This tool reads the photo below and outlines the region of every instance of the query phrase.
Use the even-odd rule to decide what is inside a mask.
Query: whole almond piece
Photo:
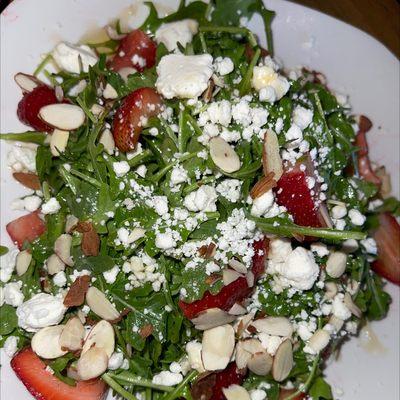
[[[74,317],[69,319],[61,333],[60,340],[60,344],[63,349],[70,351],[76,351],[81,349],[83,345],[83,340],[86,333],[85,329],[82,323],[78,317]]]
[[[115,344],[114,330],[111,324],[107,321],[101,320],[92,328],[87,337],[83,345],[82,350],[82,354],[83,354],[93,347],[102,348],[110,358],[113,352],[114,352]]]
[[[78,361],[77,366],[77,373],[81,380],[87,380],[95,378],[101,375],[106,371],[108,364],[109,358],[103,348],[93,347],[81,355]]]
[[[224,311],[219,308],[212,308],[204,311],[199,314],[196,318],[192,319],[192,323],[194,324],[196,329],[201,330],[205,330],[229,323],[235,320],[236,316],[231,315]]]
[[[285,380],[288,376],[293,366],[293,355],[292,344],[290,340],[284,340],[280,345],[277,350],[273,361],[272,370],[272,375],[274,379],[278,382]]]
[[[19,252],[16,258],[16,271],[18,276],[22,276],[28,269],[32,259],[32,255],[28,250],[24,250]]]
[[[67,353],[67,351],[62,349],[59,342],[60,336],[64,328],[64,325],[59,325],[57,326],[51,326],[43,328],[36,332],[32,338],[31,343],[32,350],[38,355],[43,358],[48,359],[52,359],[60,357]]]
[[[93,286],[88,289],[86,296],[86,301],[88,305],[95,314],[102,318],[106,320],[113,320],[117,319],[120,315],[119,313],[113,305],[107,298],[103,292],[102,292],[97,288]]]
[[[215,165],[223,171],[228,173],[232,173],[239,170],[241,166],[241,163],[239,157],[235,151],[225,140],[220,137],[214,137],[209,141],[210,147],[210,155]]]
[[[263,169],[265,176],[272,172],[274,173],[274,177],[277,182],[282,175],[283,171],[282,160],[280,155],[278,138],[275,132],[269,129],[265,133],[264,139],[263,154]]]
[[[53,127],[64,131],[68,131],[77,129],[82,126],[85,121],[85,113],[79,106],[71,104],[61,103],[57,103],[44,106],[39,111],[39,117],[45,122]]]
[[[32,173],[18,172],[14,172],[13,175],[14,179],[15,179],[24,186],[30,189],[35,190],[40,190],[41,188],[40,181],[38,175]]]

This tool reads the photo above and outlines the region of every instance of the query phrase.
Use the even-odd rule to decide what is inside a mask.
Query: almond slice
[[[64,328],[64,325],[59,325],[57,326],[51,326],[40,329],[33,337],[31,343],[32,350],[40,357],[48,359],[52,359],[60,357],[67,353],[67,351],[63,350],[59,342],[60,336]]]
[[[108,83],[107,83],[104,90],[103,91],[103,95],[104,99],[106,99],[113,100],[118,98],[118,94],[114,87]]]
[[[22,90],[24,92],[30,92],[38,86],[40,85],[44,85],[41,81],[34,76],[22,73],[17,73],[14,77],[14,79],[17,84]]]
[[[223,282],[225,286],[226,286],[235,281],[239,278],[243,276],[242,275],[234,270],[230,269],[224,269],[223,272]]]
[[[210,147],[210,155],[215,165],[223,171],[229,173],[231,173],[240,170],[241,164],[239,157],[235,151],[225,140],[220,137],[214,137],[209,141]]]
[[[66,218],[65,231],[66,233],[70,233],[75,229],[79,222],[79,219],[73,215],[68,215]]]
[[[246,309],[246,308],[242,306],[238,303],[236,303],[229,309],[228,314],[232,315],[236,315],[236,316],[245,314],[247,310]]]
[[[40,190],[41,186],[39,178],[36,174],[31,173],[19,172],[14,172],[13,175],[14,179],[15,179],[24,186],[30,189],[35,190]]]
[[[251,399],[248,391],[244,388],[236,384],[233,384],[226,388],[223,388],[222,391],[227,400],[249,400]]]
[[[237,324],[235,326],[235,330],[238,337],[241,337],[254,318],[255,314],[254,312],[250,312],[250,313],[245,315],[241,317]]]
[[[102,318],[106,320],[114,320],[118,318],[120,314],[113,305],[100,290],[93,286],[88,289],[86,296],[86,301],[88,305],[95,314]]]
[[[101,375],[106,371],[108,364],[109,358],[103,348],[93,347],[86,352],[82,354],[77,363],[77,373],[81,380],[87,380],[95,378]]]
[[[246,274],[247,272],[247,268],[244,264],[240,262],[235,259],[230,259],[228,263],[229,266],[236,271],[242,274]]]
[[[54,244],[54,250],[57,255],[65,264],[69,266],[73,266],[74,262],[72,257],[70,253],[71,251],[72,240],[72,236],[68,234],[61,234],[56,240]]]
[[[334,333],[338,333],[342,328],[344,324],[344,321],[341,319],[333,315],[332,315],[329,320],[328,323],[329,324],[334,328]]]
[[[270,354],[268,354],[264,349],[264,351],[256,353],[257,354],[252,355],[247,365],[250,370],[254,373],[261,376],[266,376],[271,370],[273,362],[273,359]]]
[[[85,329],[82,323],[78,317],[74,317],[69,319],[64,328],[61,334],[60,339],[60,346],[64,349],[71,351],[76,351],[81,349],[83,344],[83,340],[86,333]]]
[[[50,144],[50,146],[51,154],[56,157],[60,156],[61,155],[59,154],[64,152],[67,146],[69,137],[69,132],[67,131],[62,130],[58,129],[55,129],[51,135]]]
[[[354,315],[358,318],[361,318],[362,316],[362,312],[359,307],[355,304],[351,296],[348,292],[346,292],[343,300],[344,303],[353,315]]]
[[[102,348],[109,358],[112,354],[114,352],[115,344],[114,330],[112,326],[109,322],[105,320],[101,320],[92,328],[87,337],[82,348],[82,354],[83,354],[93,347]]]
[[[57,103],[44,106],[39,111],[39,116],[43,121],[47,123],[53,127],[61,130],[68,131],[77,129],[82,126],[85,120],[85,114],[83,110],[78,106],[71,104],[61,103]]]
[[[194,324],[196,329],[201,330],[205,330],[229,323],[235,320],[236,316],[230,315],[225,311],[224,311],[219,308],[212,308],[204,311],[199,314],[196,318],[192,319],[192,323]]]
[[[268,129],[265,134],[264,138],[263,155],[263,167],[264,175],[267,175],[272,172],[276,181],[279,180],[283,173],[282,159],[281,158],[279,148],[279,142],[276,133],[270,129]]]
[[[291,337],[293,332],[293,326],[287,318],[283,317],[266,317],[253,321],[251,325],[255,327],[258,332],[262,332],[274,336]]]
[[[247,367],[248,362],[252,356],[252,354],[243,348],[243,341],[239,341],[236,346],[235,357],[235,361],[238,369],[243,369]]]
[[[50,275],[54,275],[61,271],[65,271],[65,265],[63,261],[55,254],[52,254],[46,261],[46,265],[48,274]]]
[[[226,324],[204,331],[202,342],[202,357],[204,368],[208,371],[213,371],[223,369],[227,366],[231,358],[235,344],[235,336],[234,331],[231,325]]]
[[[338,292],[338,288],[335,282],[326,282],[325,285],[325,297],[328,299],[333,299],[336,295]]]
[[[329,343],[330,339],[330,335],[326,330],[322,329],[318,329],[311,337],[309,340],[308,345],[314,352],[316,354],[318,353],[326,347]]]
[[[258,181],[251,190],[250,193],[251,198],[254,199],[260,197],[267,192],[273,188],[277,186],[277,182],[274,178],[274,173],[272,172],[270,173],[269,173]]]
[[[254,285],[255,279],[254,275],[252,271],[248,271],[246,275],[246,278],[247,284],[249,287],[253,287]]]
[[[28,269],[32,259],[32,255],[28,250],[24,250],[19,252],[16,258],[16,271],[18,276],[22,276]]]
[[[88,290],[91,279],[89,275],[83,275],[78,277],[77,277],[70,287],[65,297],[63,302],[66,307],[79,306],[83,304],[85,299],[85,296]]]
[[[110,155],[114,154],[115,146],[115,142],[112,134],[110,129],[106,128],[102,132],[100,136],[99,143],[103,144],[104,150]]]
[[[293,366],[293,357],[292,344],[290,340],[284,340],[280,345],[277,350],[273,361],[272,370],[272,375],[274,379],[279,382],[285,380],[288,376]]]
[[[345,271],[347,263],[347,254],[343,252],[339,251],[334,251],[329,254],[326,265],[326,271],[329,276],[333,278],[339,278]]]

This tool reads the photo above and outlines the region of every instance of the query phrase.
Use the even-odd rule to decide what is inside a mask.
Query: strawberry
[[[151,88],[140,88],[129,94],[122,102],[114,117],[113,124],[113,134],[116,145],[120,151],[125,152],[132,151],[135,147],[147,118],[157,115],[160,111],[162,106],[162,101],[160,95]]]
[[[153,67],[155,65],[156,57],[156,44],[142,31],[137,29],[132,31],[122,39],[114,57],[111,61],[110,66],[115,72],[127,67],[134,68],[141,73],[144,69]]]
[[[312,178],[315,180],[313,168],[311,159],[308,155],[305,159],[300,159],[294,166],[287,165],[283,174],[277,183],[275,190],[276,200],[279,205],[284,206],[293,217],[295,223],[302,226],[317,227],[324,227],[327,225],[322,215],[320,208],[324,207],[319,200],[319,188],[316,181],[313,188],[310,189],[307,182],[307,178]]]
[[[95,379],[88,381],[83,381],[77,382],[76,386],[70,386],[63,382],[46,370],[46,364],[33,352],[31,348],[27,347],[18,352],[11,361],[11,366],[18,377],[35,399],[40,400],[101,400],[105,398],[107,387],[105,383],[99,379]]]
[[[249,296],[254,288],[249,286],[245,277],[241,277],[228,285],[223,287],[215,296],[208,291],[206,291],[201,299],[190,303],[186,303],[181,300],[179,302],[179,306],[184,314],[188,319],[192,319],[198,315],[201,312],[211,308],[218,308],[227,311],[237,302],[241,302]],[[253,258],[253,262],[252,271],[255,277],[255,280],[259,278],[264,271],[265,266],[265,258],[268,251],[268,244],[266,239],[263,239],[254,243],[253,247],[255,251]]]
[[[31,242],[40,236],[46,231],[46,227],[44,222],[39,216],[37,211],[28,214],[20,217],[10,222],[6,225],[6,229],[10,237],[14,243],[17,243],[18,247],[21,249],[25,241]]]
[[[285,389],[281,388],[279,394],[279,399],[277,400],[284,400],[290,396],[291,396],[297,391],[294,389]],[[306,395],[305,393],[299,393],[295,398],[291,398],[291,399],[296,400],[300,400],[305,399]]]
[[[195,399],[218,400],[227,400],[223,393],[222,389],[234,384],[240,385],[243,381],[246,374],[246,370],[239,370],[237,367],[235,362],[231,362],[223,371],[211,373],[204,376],[200,376],[192,386],[191,391],[192,397]]]
[[[372,265],[373,270],[383,277],[400,286],[400,227],[395,217],[388,213],[382,213],[378,216],[380,225],[374,233],[373,236],[377,243],[378,251],[378,258]]]
[[[52,127],[41,120],[38,115],[40,109],[46,105],[58,103],[54,89],[51,88],[45,85],[39,85],[30,92],[25,93],[18,105],[17,114],[21,122],[32,127],[34,129],[38,131],[49,132],[53,132],[53,127]]]

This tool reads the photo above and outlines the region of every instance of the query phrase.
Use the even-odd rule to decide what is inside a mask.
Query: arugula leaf
[[[310,389],[308,394],[312,397],[313,400],[318,400],[322,399],[327,400],[332,400],[333,398],[331,388],[329,384],[322,378],[324,377],[318,376],[314,381]]]
[[[8,247],[1,245],[0,246],[0,256],[2,256],[8,253],[9,250]]]
[[[12,331],[18,327],[18,322],[15,308],[10,305],[6,304],[5,304],[0,307],[0,318],[1,322],[0,327],[0,335],[7,335],[11,333]]]

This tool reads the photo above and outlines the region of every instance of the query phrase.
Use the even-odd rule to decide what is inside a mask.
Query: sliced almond
[[[61,103],[57,103],[44,106],[39,111],[39,116],[43,121],[47,123],[53,127],[61,130],[68,131],[77,129],[82,126],[85,121],[85,114],[83,110],[78,106],[71,104]]]
[[[230,259],[228,263],[229,266],[236,271],[242,274],[246,274],[247,272],[247,268],[244,264],[240,262],[235,259]]]
[[[82,350],[82,354],[86,352],[94,346],[98,348],[102,348],[110,358],[114,351],[115,343],[114,330],[112,326],[109,322],[105,320],[101,320],[92,328],[87,337],[84,343]]]
[[[274,173],[272,172],[265,176],[260,179],[254,186],[250,192],[251,199],[255,199],[262,196],[262,195],[266,193],[277,185],[277,181],[274,178]]]
[[[235,361],[238,369],[243,369],[247,367],[248,362],[252,356],[252,354],[243,348],[243,341],[239,341],[236,346],[235,355]]]
[[[85,336],[86,332],[84,327],[82,323],[78,317],[74,317],[69,319],[64,328],[61,334],[60,339],[60,344],[62,348],[71,351],[76,351],[81,349],[83,345],[83,340]]]
[[[263,352],[264,350],[260,341],[261,340],[256,339],[252,338],[254,339],[249,339],[241,341],[241,342],[243,349],[250,353],[252,355],[253,355],[259,352]]]
[[[231,325],[226,324],[204,331],[202,342],[202,357],[204,368],[208,371],[212,371],[224,369],[228,364],[231,358],[235,344],[235,336],[234,331]]]
[[[326,271],[329,276],[333,278],[338,278],[343,275],[346,269],[347,261],[347,254],[343,252],[339,251],[335,251],[330,253],[326,264]]]
[[[88,289],[86,296],[86,301],[88,305],[95,314],[102,318],[106,320],[114,320],[118,318],[120,314],[113,305],[100,290],[93,286]]]
[[[32,259],[32,255],[28,250],[24,250],[19,252],[16,258],[16,271],[18,276],[22,276],[28,269]]]
[[[89,288],[91,277],[90,279],[90,275],[83,275],[76,278],[75,280],[71,285],[65,297],[63,302],[66,307],[79,306],[83,304],[85,299],[85,296]]]
[[[251,325],[255,327],[258,332],[262,332],[274,336],[291,337],[293,332],[293,326],[287,318],[283,317],[266,317],[253,321]]]
[[[65,271],[65,263],[56,255],[58,254],[53,254],[46,260],[46,264],[47,270],[49,275],[54,275],[61,271]]]
[[[91,111],[93,115],[98,116],[104,112],[105,108],[102,106],[98,104],[93,104],[90,110]]]
[[[347,291],[344,296],[343,302],[353,315],[354,315],[358,318],[361,318],[362,316],[362,312],[359,307],[355,304],[351,296]]]
[[[64,93],[62,87],[59,85],[57,85],[56,87],[55,85],[54,92],[58,102],[62,102],[64,98]]]
[[[190,367],[197,370],[197,371],[201,373],[205,372],[201,356],[202,346],[199,342],[195,341],[192,341],[187,343],[185,348],[188,356],[188,360]]]
[[[118,98],[118,94],[114,87],[108,83],[107,83],[105,88],[103,92],[103,96],[105,99],[109,99],[112,100]]]
[[[225,311],[224,311],[219,308],[212,308],[204,311],[199,314],[196,318],[192,319],[192,323],[194,324],[196,329],[201,330],[205,330],[229,323],[235,320],[236,316],[230,315]]]
[[[56,240],[54,246],[54,250],[57,255],[65,264],[69,266],[73,266],[74,264],[73,258],[72,258],[71,254],[72,236],[69,234],[61,234]]]
[[[334,333],[338,333],[342,328],[344,324],[344,321],[341,319],[337,317],[332,315],[329,320],[328,322],[334,329]]]
[[[272,370],[272,375],[274,379],[279,382],[285,380],[288,376],[293,366],[293,357],[292,344],[290,340],[284,340],[280,345],[277,350],[273,361]]]
[[[225,172],[230,173],[240,170],[241,164],[239,157],[235,151],[225,140],[220,137],[214,137],[209,141],[210,147],[210,154],[213,161],[218,168]]]
[[[252,312],[248,314],[240,318],[240,319],[235,326],[235,330],[238,337],[241,337],[254,318],[255,315],[254,312]]]
[[[233,315],[242,315],[246,313],[246,308],[237,303],[236,303],[229,309],[228,314]]]
[[[114,139],[112,133],[110,129],[106,128],[102,132],[100,136],[99,143],[103,144],[105,152],[106,151],[111,156],[114,152],[115,148],[115,144]]]
[[[22,73],[17,73],[14,77],[14,79],[17,84],[22,90],[24,92],[30,92],[38,86],[44,84],[34,76]]]
[[[239,278],[243,276],[242,275],[234,270],[230,269],[224,269],[223,272],[223,282],[225,286],[226,286],[235,281]]]
[[[32,350],[39,356],[46,359],[52,359],[60,357],[67,353],[67,351],[62,349],[59,342],[60,336],[64,328],[64,325],[59,325],[57,326],[51,326],[40,329],[32,338],[31,343]]]
[[[320,203],[319,210],[318,208],[318,213],[322,219],[324,221],[327,228],[333,228],[333,224],[326,206],[325,203]]]
[[[58,129],[55,129],[51,135],[50,145],[50,149],[53,156],[57,157],[62,153],[64,152],[67,146],[69,137],[69,132]]]
[[[263,352],[259,352],[251,356],[250,360],[249,360],[247,365],[250,370],[254,373],[261,376],[266,376],[271,370],[273,362],[273,359],[270,354],[269,354],[264,350]]]
[[[244,388],[236,384],[233,384],[226,388],[223,388],[222,391],[227,400],[249,400],[251,399],[248,391]]]
[[[40,181],[38,175],[32,173],[22,172],[14,172],[13,175],[14,179],[15,179],[24,186],[30,189],[35,190],[40,190],[41,186]]]
[[[68,377],[77,381],[80,381],[81,379],[81,378],[78,374],[76,365],[73,364],[67,368],[67,375]]]
[[[338,288],[335,282],[326,282],[325,285],[325,297],[328,299],[333,299],[336,295],[338,292]]]
[[[263,167],[264,175],[268,175],[270,172],[274,173],[274,178],[277,182],[283,174],[283,167],[279,149],[279,142],[276,133],[270,129],[268,129],[265,134],[264,138],[263,155]]]
[[[79,222],[79,219],[73,215],[69,215],[66,217],[65,232],[67,233],[71,233],[76,227]]]
[[[106,371],[108,364],[109,358],[103,348],[93,347],[81,355],[78,361],[77,366],[77,373],[81,380],[87,380],[95,378],[101,375]]]
[[[255,279],[254,275],[252,271],[248,271],[246,275],[246,278],[247,284],[249,287],[253,287],[254,285]]]
[[[212,242],[207,245],[205,245],[201,246],[198,250],[199,256],[204,258],[207,259],[213,258],[216,252],[216,247],[215,243]]]
[[[330,339],[330,335],[326,330],[322,329],[318,329],[310,338],[307,346],[313,350],[315,354],[319,353],[322,350],[329,344]]]

